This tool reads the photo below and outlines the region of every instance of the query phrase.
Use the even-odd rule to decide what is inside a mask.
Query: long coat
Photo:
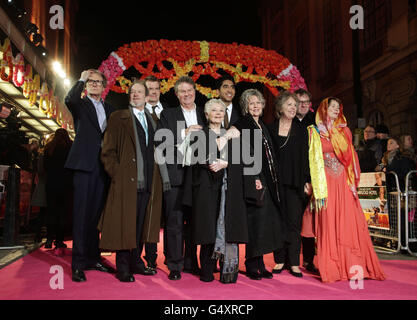
[[[223,174],[216,177],[219,173],[215,174],[210,171],[207,164],[195,164],[187,169],[183,205],[192,206],[192,228],[193,240],[195,244],[214,244],[216,240],[217,221],[219,214],[219,204],[221,196],[221,188],[214,180],[222,180]],[[248,225],[244,192],[244,187],[243,164],[232,164],[232,142],[228,142],[229,165],[226,169],[227,173],[227,185],[225,211],[225,240],[229,243],[248,243]],[[206,146],[209,147],[209,131],[206,127],[204,131],[207,139]],[[248,177],[252,182],[255,186],[255,177]],[[198,142],[192,146],[197,148]]]
[[[108,126],[104,139],[101,158],[104,165],[105,169],[111,178],[111,183],[105,208],[102,215],[98,226],[101,233],[100,248],[111,250],[129,250],[137,247],[136,238],[136,222],[137,214],[136,210],[137,196],[137,173],[135,137],[132,116],[129,109],[117,111],[112,114],[108,122]],[[143,230],[149,230],[149,237],[155,238],[159,236],[160,228],[159,222],[150,229],[146,222],[154,220],[160,221],[160,217],[148,217],[149,212],[148,210]],[[148,124],[152,123],[152,117],[146,112]]]

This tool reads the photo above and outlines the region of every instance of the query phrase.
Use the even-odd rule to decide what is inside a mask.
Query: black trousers
[[[206,245],[201,245],[200,250],[200,258],[201,270],[200,277],[209,280],[214,278],[213,273],[217,263],[217,259],[212,259],[213,256],[215,244],[204,244]]]
[[[157,243],[146,243],[145,246],[145,255],[144,257],[147,263],[148,267],[156,268],[157,264],[156,262],[157,258]]]
[[[310,238],[302,237],[302,248],[303,258],[303,262],[309,264],[313,264],[315,253],[315,238]]]
[[[165,241],[164,246],[166,253],[166,260],[169,271],[176,271],[180,272],[184,269],[193,269],[198,268],[197,253],[197,246],[192,243],[191,234],[191,212],[182,205],[183,193],[183,189],[180,187],[175,187],[164,193],[165,211]]]
[[[259,257],[254,257],[246,259],[245,262],[246,272],[250,272],[255,273],[259,271],[260,272],[266,270],[263,258],[263,256],[257,256]]]
[[[274,252],[274,259],[277,264],[287,263],[290,266],[300,266],[301,238],[302,219],[305,207],[305,201],[299,194],[298,189],[282,186],[281,199],[283,202],[283,214],[286,232],[286,237],[283,248],[280,249]]]
[[[70,205],[70,190],[58,190],[50,188],[46,190],[48,207],[47,208],[47,239],[52,241],[54,239],[58,242],[64,242],[65,230],[68,219],[67,216]]]
[[[136,211],[137,215],[136,224],[136,238],[137,248],[130,250],[120,250],[116,251],[116,268],[118,273],[133,273],[134,270],[139,270],[143,271],[145,267],[144,261],[142,260],[141,255],[143,248],[143,244],[141,240],[143,225],[146,214],[146,210],[150,197],[150,193],[146,192],[138,192],[137,197]]]
[[[72,270],[79,269],[83,270],[87,267],[100,261],[99,239],[98,222],[105,204],[107,193],[108,177],[99,161],[92,172],[74,171],[74,195],[73,218],[73,238],[72,261]]]

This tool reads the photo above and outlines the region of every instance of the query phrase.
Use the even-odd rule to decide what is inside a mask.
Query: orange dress
[[[386,278],[382,270],[369,235],[368,227],[358,198],[354,196],[348,185],[345,168],[337,159],[332,146],[331,142],[323,138],[321,140],[323,150],[328,191],[327,207],[317,214],[315,214],[315,231],[317,238],[317,254],[315,264],[319,270],[323,282],[333,282],[343,280],[358,279],[358,270],[357,266],[361,266],[363,271],[363,278],[368,279],[384,280]]]

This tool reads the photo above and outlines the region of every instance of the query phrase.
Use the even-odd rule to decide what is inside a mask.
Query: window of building
[[[363,48],[365,49],[369,48],[373,46],[379,41],[385,38],[389,24],[390,20],[390,0],[363,0],[364,16],[365,20],[365,24],[363,32]]]

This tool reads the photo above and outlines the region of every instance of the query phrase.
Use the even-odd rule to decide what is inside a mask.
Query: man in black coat
[[[198,265],[196,253],[196,246],[191,244],[190,219],[190,214],[182,204],[183,199],[185,170],[182,165],[182,157],[177,157],[177,145],[191,132],[202,130],[205,120],[204,112],[196,106],[195,101],[196,89],[194,81],[189,77],[185,76],[180,78],[175,85],[175,92],[180,102],[180,106],[176,108],[169,108],[162,111],[158,125],[158,129],[167,129],[172,133],[174,140],[173,145],[167,145],[167,164],[168,172],[171,184],[171,190],[164,193],[165,215],[165,237],[166,263],[170,271],[169,280],[177,280],[181,279],[181,271],[189,273],[194,273],[198,272]],[[175,159],[170,159],[170,155],[175,155]],[[185,242],[185,252],[183,253],[184,244],[183,239]]]
[[[223,123],[224,129],[228,129],[236,123],[241,117],[241,113],[238,107],[234,107],[233,100],[236,94],[235,81],[233,77],[229,75],[225,75],[217,80],[217,89],[219,93],[219,97],[221,101],[225,103],[226,109],[225,119]]]
[[[311,93],[303,89],[298,89],[295,93],[299,100],[299,106],[297,112],[297,117],[303,127],[304,127],[306,131],[308,127],[315,124],[315,114],[312,110],[312,97]],[[303,263],[306,269],[309,271],[317,273],[318,271],[313,262],[315,254],[315,238],[302,237],[302,243]],[[308,199],[306,199],[305,207],[308,203]]]
[[[69,92],[65,100],[67,106],[73,117],[76,136],[65,165],[67,169],[73,170],[74,182],[73,233],[72,266],[72,280],[76,282],[82,282],[86,281],[84,270],[97,270],[105,272],[113,272],[110,268],[103,265],[100,258],[98,222],[104,205],[107,191],[108,179],[100,159],[103,135],[107,125],[107,120],[115,109],[100,98],[107,84],[105,76],[98,70],[83,71],[80,79]],[[86,88],[87,94],[83,99],[81,95]]]

